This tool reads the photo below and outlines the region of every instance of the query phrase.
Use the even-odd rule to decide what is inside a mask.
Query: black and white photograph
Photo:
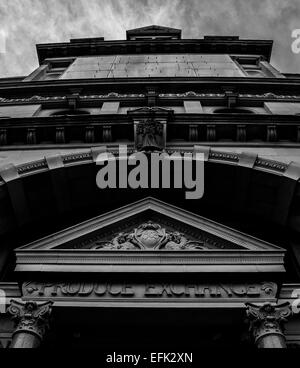
[[[205,354],[218,357],[219,350],[256,354],[264,349],[283,349],[291,351],[300,348],[300,1],[294,0],[0,0],[0,352],[24,349],[47,351],[97,349],[97,367],[203,366],[198,363]]]

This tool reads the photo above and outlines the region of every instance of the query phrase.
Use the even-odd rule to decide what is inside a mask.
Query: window
[[[245,69],[246,72],[248,76],[253,77],[265,77],[265,75],[262,70],[257,69],[253,70],[254,69],[250,70],[252,69],[249,70]]]
[[[66,59],[52,59],[48,62],[47,67],[47,68],[43,70],[43,72],[39,75],[39,79],[42,80],[55,80],[59,79],[73,62],[76,59],[72,59],[68,58]]]
[[[260,59],[256,57],[235,57],[234,59],[239,65],[241,69],[242,69],[246,76],[251,77],[253,77],[258,78],[256,77],[262,78],[267,76],[264,71],[260,64]]]
[[[52,80],[59,79],[61,75],[65,72],[66,68],[50,67],[45,73],[42,79],[45,80]]]
[[[57,73],[47,72],[44,76],[43,80],[52,80],[59,79],[59,77],[60,77],[62,73]]]

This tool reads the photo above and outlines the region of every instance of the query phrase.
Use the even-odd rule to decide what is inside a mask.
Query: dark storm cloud
[[[291,52],[291,33],[293,29],[300,28],[300,0],[294,0],[150,0],[13,0],[0,0],[0,36],[4,32],[6,36],[6,53],[0,53],[0,76],[27,75],[38,65],[35,50],[35,43],[68,41],[70,38],[103,36],[107,39],[124,39],[126,29],[134,28],[151,24],[158,24],[182,29],[184,38],[195,38],[210,34],[227,35],[238,35],[243,38],[274,39],[275,41],[272,63],[283,72],[300,72],[300,54],[296,55]]]

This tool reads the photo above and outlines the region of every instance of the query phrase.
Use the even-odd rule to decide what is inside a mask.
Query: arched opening
[[[281,238],[274,233],[274,224],[286,224],[289,214],[289,209],[296,197],[290,196],[286,202],[279,201],[278,193],[291,193],[295,185],[295,181],[275,170],[265,170],[265,163],[257,164],[254,168],[244,167],[233,162],[228,154],[228,161],[214,156],[205,163],[205,183],[204,195],[201,199],[193,200],[185,200],[186,188],[178,189],[173,188],[165,189],[130,189],[99,189],[96,184],[96,178],[99,168],[93,161],[91,154],[86,153],[85,161],[82,161],[82,154],[73,153],[62,157],[64,163],[63,167],[56,170],[48,170],[46,162],[37,161],[37,169],[26,172],[28,164],[18,168],[23,173],[16,182],[24,193],[23,201],[19,200],[12,206],[7,189],[14,182],[3,183],[0,187],[2,213],[0,219],[7,225],[2,227],[0,232],[1,236],[13,233],[20,241],[15,240],[15,245],[36,240],[31,236],[42,237],[51,233],[128,204],[150,196],[191,212],[211,219],[215,221],[272,242],[274,237]],[[272,231],[267,231],[268,225]],[[246,186],[245,177],[248,181]]]

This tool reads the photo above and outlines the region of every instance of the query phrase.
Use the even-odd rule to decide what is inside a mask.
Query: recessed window
[[[246,76],[251,77],[257,77],[261,78],[266,77],[266,75],[260,63],[260,59],[256,57],[238,57],[233,59],[238,63],[240,67],[244,72]]]
[[[253,114],[254,112],[250,110],[246,109],[234,108],[222,108],[214,111],[214,113],[221,114]]]
[[[59,77],[60,77],[62,73],[46,73],[43,79],[44,80],[52,80],[59,79]]]
[[[57,60],[51,60],[48,64],[47,69],[40,74],[39,76],[39,80],[58,80],[64,73],[73,62],[76,59],[72,59],[68,58],[69,59]]]
[[[265,77],[265,74],[261,71],[263,70],[255,69],[256,70],[251,69],[249,70],[245,69],[246,72],[248,76],[253,77]]]

